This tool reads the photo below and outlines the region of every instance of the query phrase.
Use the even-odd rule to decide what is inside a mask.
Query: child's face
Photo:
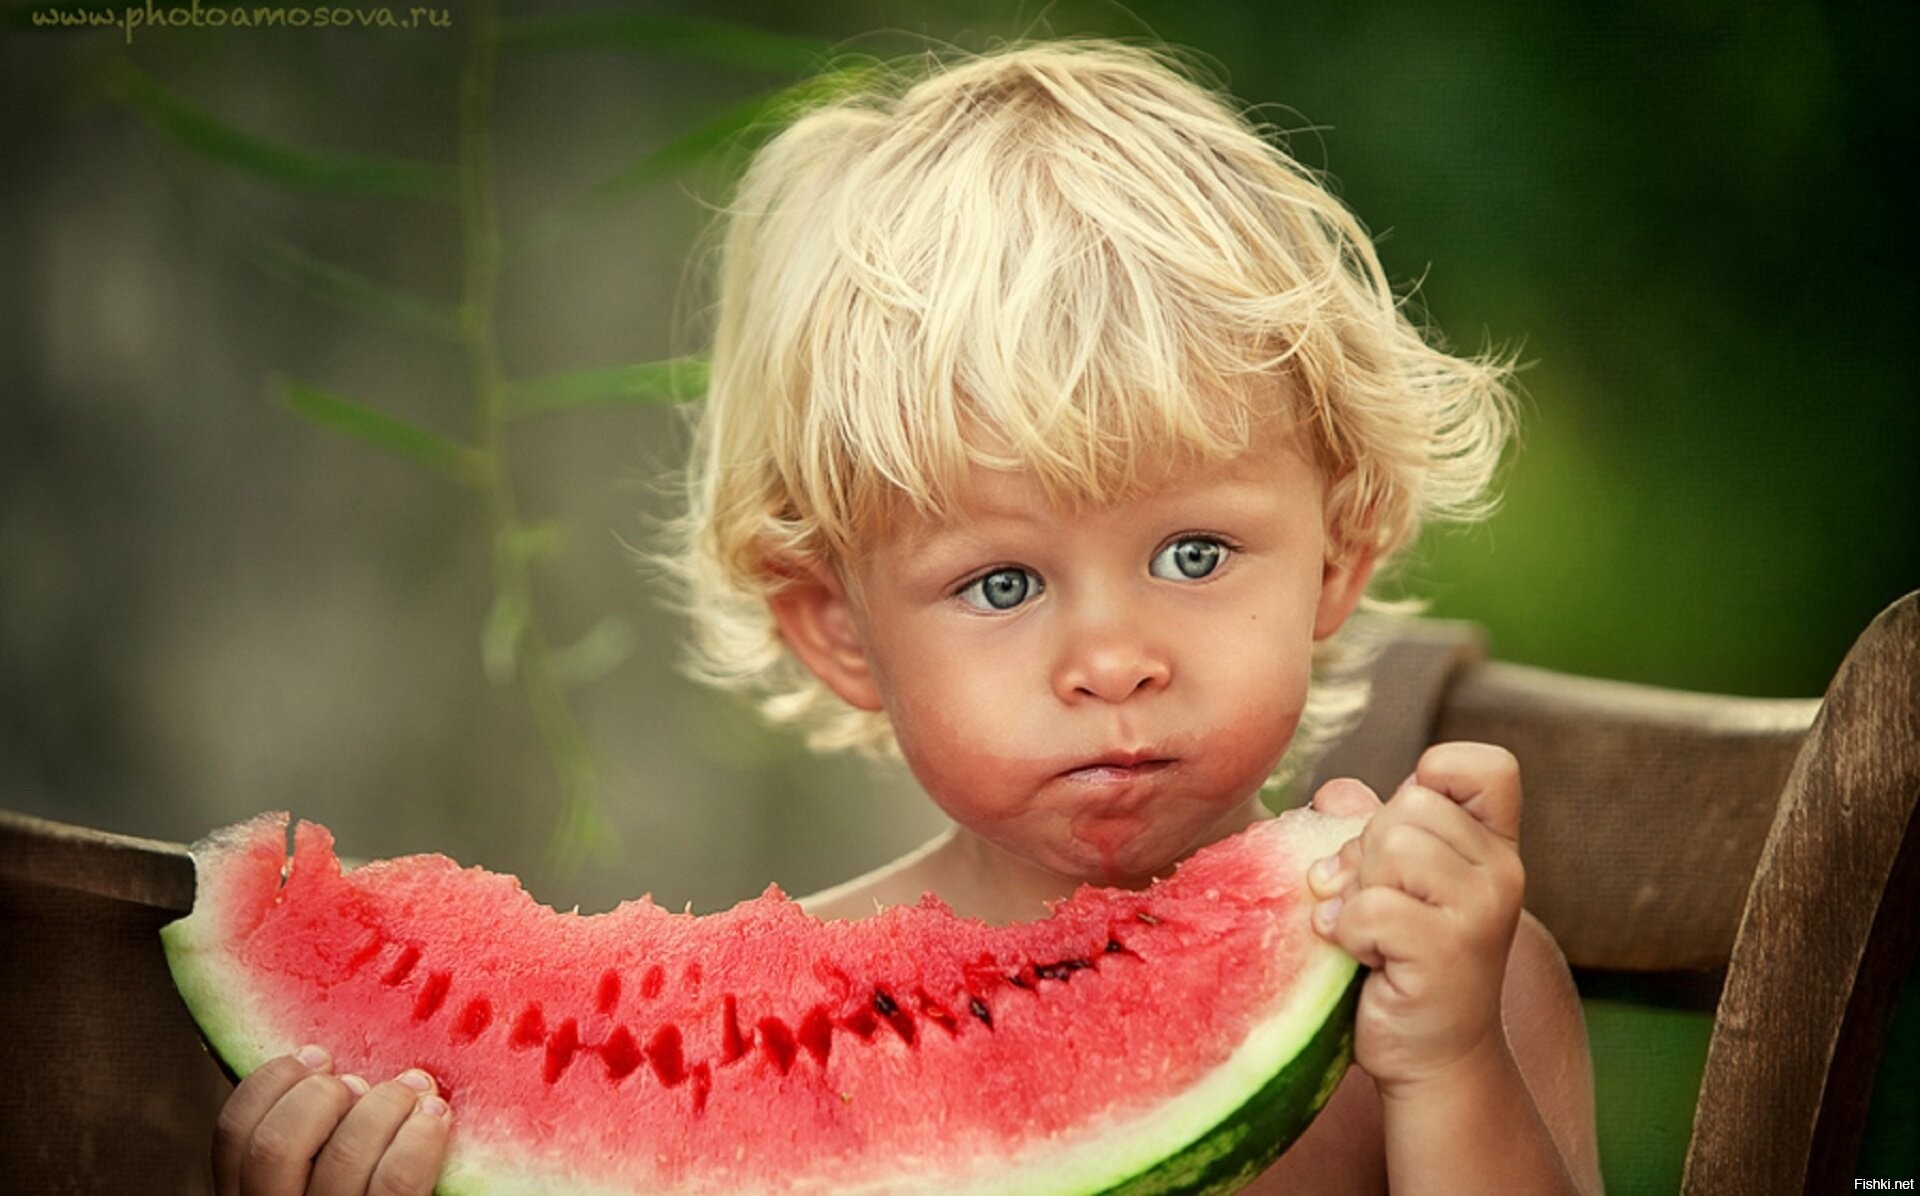
[[[1371,562],[1328,566],[1319,473],[1288,441],[1275,434],[1236,461],[1169,472],[1137,499],[1078,511],[1051,507],[1025,474],[976,470],[962,500],[941,523],[915,519],[845,567],[846,589],[825,581],[815,597],[828,608],[826,652],[810,652],[795,633],[792,609],[775,605],[790,643],[842,697],[865,709],[885,709],[906,760],[927,792],[955,822],[1014,854],[1072,880],[1133,884],[1163,871],[1191,850],[1246,824],[1257,792],[1288,746],[1304,707],[1312,642],[1339,627],[1363,588]]]

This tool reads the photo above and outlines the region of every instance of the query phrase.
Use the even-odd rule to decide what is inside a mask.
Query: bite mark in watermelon
[[[438,1077],[456,1114],[442,1193],[1228,1192],[1271,1164],[1326,1101],[1349,1065],[1357,965],[1312,932],[1304,869],[1357,832],[1360,823],[1297,810],[1198,852],[1167,879],[1141,891],[1084,888],[1040,921],[998,928],[956,916],[933,898],[858,922],[819,922],[773,890],[710,917],[669,913],[645,898],[597,916],[558,913],[528,897],[515,879],[426,855],[342,870],[324,827],[300,822],[287,858],[287,815],[267,815],[216,833],[193,848],[199,884],[193,913],[161,932],[177,985],[209,1041],[237,1075],[312,1041],[328,1046],[339,1070],[382,1078],[417,1065]]]

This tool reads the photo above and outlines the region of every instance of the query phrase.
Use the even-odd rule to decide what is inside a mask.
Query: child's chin
[[[1062,872],[1092,884],[1105,887],[1140,888],[1170,873],[1181,859],[1216,836],[1202,828],[1156,826],[1143,819],[1104,819],[1075,823],[1068,849],[1072,864]]]
[[[1143,888],[1171,872],[1181,857],[1174,853],[1162,851],[1128,851],[1110,856],[1077,859],[1069,874],[1078,882],[1101,887],[1136,889]]]

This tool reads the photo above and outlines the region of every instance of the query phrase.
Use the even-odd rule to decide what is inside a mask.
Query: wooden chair
[[[1360,729],[1325,757],[1319,775],[1354,775],[1389,791],[1435,739],[1477,739],[1506,744],[1521,760],[1528,791],[1523,848],[1529,872],[1529,902],[1580,971],[1702,977],[1720,996],[1683,1182],[1689,1195],[1847,1188],[1896,991],[1914,958],[1920,875],[1913,811],[1920,792],[1920,592],[1876,618],[1841,666],[1823,703],[1711,697],[1579,678],[1485,660],[1484,635],[1467,623],[1408,623],[1375,664],[1375,699]],[[0,1174],[12,1190],[40,1193],[205,1192],[209,1127],[228,1089],[171,988],[155,932],[191,904],[192,865],[182,848],[0,813],[0,1010],[9,1083],[0,1099]]]

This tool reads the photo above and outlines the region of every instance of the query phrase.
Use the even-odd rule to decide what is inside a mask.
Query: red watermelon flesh
[[[194,848],[199,888],[193,914],[163,931],[177,983],[213,1045],[238,1074],[311,1041],[333,1050],[337,1070],[381,1079],[415,1065],[437,1076],[455,1112],[454,1139],[442,1191],[667,1192],[1048,1191],[1185,1190],[1163,1178],[1200,1163],[1245,1177],[1286,1145],[1244,1141],[1254,1095],[1296,1106],[1301,1127],[1344,1072],[1355,965],[1311,932],[1304,869],[1354,833],[1359,824],[1299,810],[1202,851],[1145,891],[1084,888],[1041,921],[998,928],[956,916],[932,898],[858,922],[819,922],[775,890],[710,917],[670,913],[644,898],[596,916],[559,913],[532,900],[514,878],[423,855],[342,870],[324,827],[300,822],[288,860],[286,815],[268,815],[217,833]],[[1318,1049],[1304,1075],[1281,1073]]]

